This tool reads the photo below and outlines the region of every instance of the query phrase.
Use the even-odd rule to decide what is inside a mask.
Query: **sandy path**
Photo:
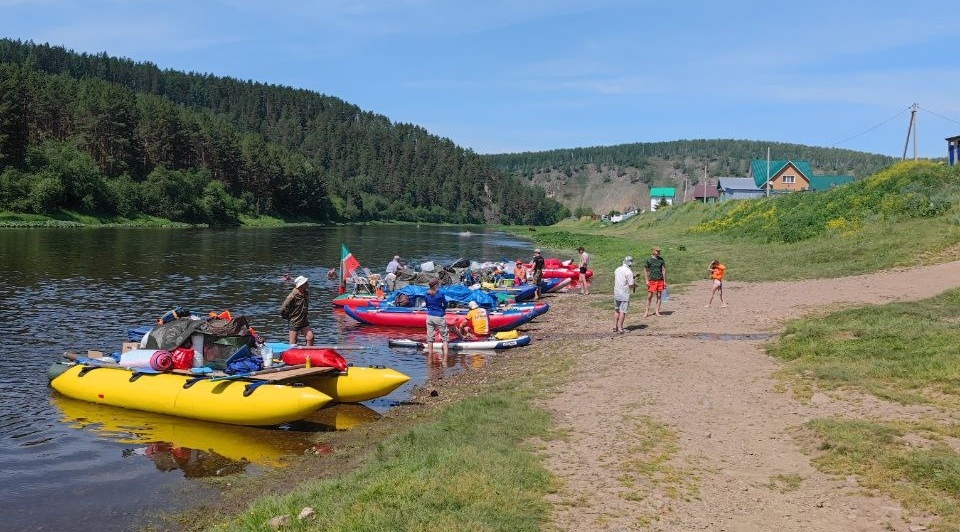
[[[765,283],[725,283],[725,295],[730,308],[703,308],[709,296],[709,281],[695,284],[685,295],[674,295],[664,308],[665,316],[642,319],[642,301],[635,299],[625,335],[612,335],[613,313],[592,308],[583,302],[612,300],[610,294],[561,294],[550,300],[562,309],[544,323],[537,336],[566,338],[574,344],[588,346],[577,358],[577,367],[561,394],[544,402],[568,437],[544,444],[548,467],[563,481],[554,501],[553,526],[562,531],[626,530],[811,531],[922,530],[931,517],[907,513],[895,500],[862,491],[854,479],[832,479],[816,471],[790,431],[808,420],[837,414],[862,416],[911,415],[911,409],[888,405],[874,399],[848,402],[820,394],[804,405],[778,389],[772,375],[780,365],[761,350],[766,336],[777,333],[786,319],[820,309],[930,297],[960,284],[960,261],[941,265],[837,279]],[[909,280],[909,295],[900,293]]]

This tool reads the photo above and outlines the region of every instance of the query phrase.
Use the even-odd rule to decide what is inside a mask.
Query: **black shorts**
[[[584,274],[586,274],[587,270],[587,267],[583,266],[582,265],[579,269],[579,273]]]

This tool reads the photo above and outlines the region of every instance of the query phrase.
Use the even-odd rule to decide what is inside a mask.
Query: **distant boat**
[[[462,231],[458,233],[458,236],[463,237],[468,237],[473,236],[473,233],[469,231]]]

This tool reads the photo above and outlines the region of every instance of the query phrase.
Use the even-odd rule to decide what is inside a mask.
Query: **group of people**
[[[288,321],[289,344],[296,344],[299,336],[303,335],[307,346],[313,345],[314,335],[308,319],[309,301],[309,279],[299,275],[293,282],[294,287],[281,305],[281,316]],[[434,356],[433,340],[439,336],[442,356],[447,358],[449,351],[449,328],[446,321],[447,302],[438,279],[431,279],[425,298],[426,311],[427,355]],[[643,317],[648,317],[655,299],[654,315],[660,316],[664,292],[667,287],[667,269],[659,247],[652,247],[651,256],[643,261],[642,273],[647,290],[647,296]],[[637,275],[632,270],[634,260],[632,256],[626,256],[614,273],[614,283],[615,333],[621,334],[625,333],[624,323],[630,304],[631,293],[635,293]],[[456,334],[466,340],[487,339],[490,333],[488,312],[471,300],[468,313],[457,321]],[[707,307],[711,306],[715,296],[719,296],[721,307],[728,307],[723,298],[723,279],[726,267],[718,260],[713,260],[708,268],[713,284]],[[541,298],[540,285],[543,276],[544,260],[541,251],[538,247],[533,255],[530,279],[536,286],[536,300]],[[582,245],[578,250],[580,255],[579,270],[581,294],[589,295],[586,273],[590,258]],[[389,285],[396,277],[396,272],[403,267],[399,256],[395,256],[387,266],[385,279]],[[515,279],[527,279],[528,275],[522,261],[517,260],[515,271]]]
[[[649,317],[652,303],[656,300],[654,315],[660,316],[664,293],[667,287],[667,269],[659,247],[653,247],[650,257],[644,260],[642,272],[647,290],[647,297],[643,317]],[[634,274],[632,268],[634,261],[632,256],[625,256],[621,266],[614,271],[614,296],[615,318],[614,332],[620,334],[625,333],[624,322],[630,303],[630,295],[635,292],[638,274]],[[716,259],[710,263],[708,270],[713,282],[710,298],[706,306],[709,308],[718,294],[721,307],[728,307],[723,298],[723,279],[726,267]]]
[[[425,298],[425,306],[427,311],[426,334],[426,344],[427,356],[432,359],[435,353],[434,346],[434,339],[439,337],[441,344],[441,354],[445,360],[449,353],[449,329],[446,319],[446,313],[448,304],[437,279],[431,279]],[[457,320],[455,330],[459,337],[465,340],[487,340],[490,334],[489,319],[487,310],[481,307],[474,301],[470,301],[468,313]],[[541,296],[541,284],[545,262],[540,249],[534,250],[530,275],[528,276],[523,261],[516,260],[514,274],[516,279],[524,280],[529,278],[536,286],[535,297],[538,301]]]

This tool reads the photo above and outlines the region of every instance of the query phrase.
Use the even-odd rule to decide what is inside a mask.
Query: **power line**
[[[863,135],[880,127],[898,117],[906,112],[911,110],[911,107],[907,107],[895,115],[872,127],[859,133],[844,139],[840,141],[836,142],[830,146],[832,148],[838,145]]]
[[[955,123],[960,124],[960,121],[949,118],[936,113],[928,109],[923,108],[919,106],[919,109],[945,120]]]

